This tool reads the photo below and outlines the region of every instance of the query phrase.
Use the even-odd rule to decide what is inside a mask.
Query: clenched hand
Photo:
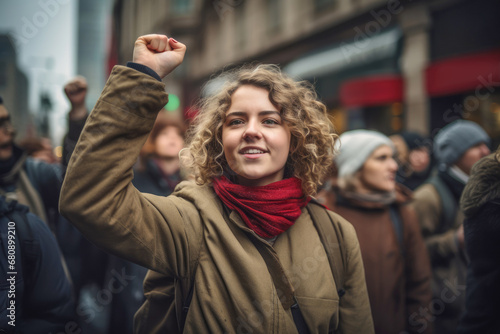
[[[152,34],[139,37],[135,43],[133,54],[133,62],[135,62],[147,66],[155,71],[162,79],[182,63],[186,50],[186,46],[172,38],[169,38],[165,35]]]

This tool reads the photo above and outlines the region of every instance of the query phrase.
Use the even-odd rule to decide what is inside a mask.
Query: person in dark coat
[[[432,325],[419,310],[428,308],[431,300],[431,273],[430,264],[415,212],[407,205],[411,198],[411,190],[395,184],[395,176],[398,166],[393,158],[394,146],[389,138],[376,131],[355,130],[346,132],[340,136],[340,148],[335,160],[338,172],[337,186],[321,191],[318,198],[326,206],[352,223],[359,239],[365,270],[365,275],[376,334],[423,333],[432,333]]]
[[[70,329],[74,334],[82,330],[78,328],[75,311],[75,302],[72,296],[71,284],[66,275],[61,260],[61,254],[56,241],[48,226],[36,216],[28,211],[28,207],[13,201],[8,202],[4,196],[0,196],[0,258],[0,277],[2,284],[0,284],[0,299],[2,303],[0,310],[0,333],[21,333],[32,334],[61,333]],[[3,304],[4,300],[9,304]]]
[[[71,105],[68,115],[68,131],[63,142],[63,155],[62,163],[50,163],[30,157],[26,151],[21,148],[14,142],[16,131],[10,120],[10,113],[3,104],[3,100],[0,97],[0,194],[6,197],[7,201],[15,200],[29,207],[30,211],[47,224],[49,228],[56,237],[63,255],[63,265],[73,284],[75,294],[77,298],[82,274],[79,248],[83,238],[80,233],[59,214],[58,209],[59,195],[67,163],[84,125],[88,115],[88,111],[84,102],[87,90],[87,83],[83,78],[78,77],[65,84],[64,91]]]
[[[471,176],[465,188],[461,198],[461,206],[465,214],[464,229],[466,249],[470,261],[468,267],[466,289],[465,313],[461,319],[458,330],[458,334],[473,334],[478,333],[491,334],[500,332],[500,305],[498,301],[500,297],[500,267],[499,263],[500,253],[500,146],[496,152],[482,159],[473,166]]]

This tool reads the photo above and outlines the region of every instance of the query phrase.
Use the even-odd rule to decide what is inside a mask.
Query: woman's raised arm
[[[187,246],[182,217],[173,202],[164,198],[160,201],[152,195],[142,195],[132,184],[133,172],[132,168],[160,110],[164,107],[168,100],[164,84],[153,77],[135,69],[123,66],[115,66],[100,97],[87,121],[70,161],[60,197],[60,211],[67,218],[90,240],[99,246],[117,255],[144,266],[165,273],[175,274],[177,261],[181,260]],[[182,62],[186,47],[180,43],[161,35],[147,35],[139,38],[135,43],[134,62],[150,67],[162,78],[169,73]]]

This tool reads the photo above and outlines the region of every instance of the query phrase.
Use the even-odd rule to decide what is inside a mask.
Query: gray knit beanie
[[[445,126],[439,131],[434,139],[434,150],[435,156],[441,165],[449,166],[453,164],[470,148],[481,143],[485,143],[486,145],[490,145],[490,138],[482,128],[477,124],[471,121],[461,120],[457,120]]]
[[[354,130],[343,133],[339,138],[336,145],[336,148],[338,152],[335,158],[335,162],[338,169],[338,176],[341,178],[355,173],[360,169],[371,154],[379,147],[383,145],[387,145],[394,149],[394,144],[388,137],[376,131],[364,130]]]

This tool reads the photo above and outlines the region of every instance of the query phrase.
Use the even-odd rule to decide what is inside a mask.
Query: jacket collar
[[[365,209],[366,210],[385,210],[392,204],[404,204],[410,202],[413,196],[412,191],[408,188],[400,184],[396,184],[396,190],[392,193],[385,193],[378,196],[365,197],[352,193],[344,192],[336,186],[335,191],[337,198],[336,203],[341,206]]]
[[[465,183],[454,175],[450,170],[451,169],[448,169],[444,171],[438,171],[438,177],[440,177],[445,183],[453,194],[457,204],[463,191],[465,187]]]

